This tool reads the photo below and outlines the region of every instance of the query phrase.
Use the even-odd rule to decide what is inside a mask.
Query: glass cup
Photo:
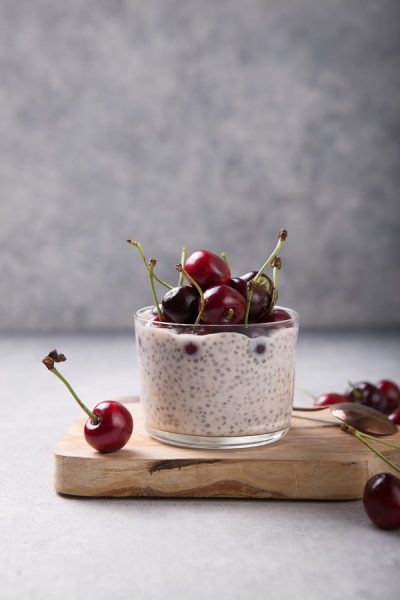
[[[275,442],[287,433],[290,425],[294,392],[295,362],[299,319],[295,311],[284,308],[291,318],[285,321],[244,325],[182,325],[152,321],[152,307],[144,307],[135,313],[135,327],[138,357],[141,401],[144,409],[147,430],[151,436],[162,442],[184,447],[225,449],[256,446]]]

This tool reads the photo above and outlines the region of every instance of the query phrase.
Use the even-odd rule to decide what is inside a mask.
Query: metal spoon
[[[391,435],[397,432],[397,426],[382,413],[370,407],[360,404],[346,402],[329,406],[317,407],[293,407],[293,411],[305,411],[309,412],[323,410],[329,408],[330,411],[336,418],[345,423],[364,433],[379,436]]]

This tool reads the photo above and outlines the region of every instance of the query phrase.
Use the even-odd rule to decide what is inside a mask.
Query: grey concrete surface
[[[400,7],[398,0],[230,0],[212,1],[70,0],[66,3],[43,0],[0,0],[0,331],[71,331],[128,330],[134,309],[149,302],[150,294],[142,264],[124,242],[125,237],[141,238],[148,254],[158,256],[161,273],[171,280],[183,241],[193,250],[201,247],[227,251],[237,274],[259,267],[274,243],[277,230],[285,224],[291,233],[283,257],[281,302],[297,308],[308,326],[355,327],[400,325],[399,199],[400,45],[398,30]]]
[[[52,488],[52,447],[78,411],[59,381],[45,371],[40,359],[55,345],[70,357],[62,369],[88,403],[137,392],[136,364],[132,336],[52,336],[37,337],[4,337],[0,339],[0,394],[2,409],[0,424],[0,513],[1,517],[0,560],[1,600],[89,600],[124,600],[131,597],[140,600],[188,599],[261,600],[268,598],[315,600],[371,600],[397,597],[400,561],[398,550],[400,532],[383,532],[374,528],[365,515],[360,501],[342,502],[245,501],[170,499],[75,499],[56,496]],[[318,393],[329,390],[341,390],[348,379],[377,379],[383,376],[399,379],[399,336],[302,334],[300,338],[297,382]]]

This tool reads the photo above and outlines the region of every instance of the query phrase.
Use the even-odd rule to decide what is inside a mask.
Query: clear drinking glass
[[[277,441],[288,431],[291,419],[294,390],[296,347],[299,321],[296,311],[284,308],[291,317],[287,321],[242,325],[187,325],[152,322],[152,307],[144,307],[135,313],[135,326],[141,394],[147,429],[151,436],[165,443],[186,447],[227,449],[261,445]]]

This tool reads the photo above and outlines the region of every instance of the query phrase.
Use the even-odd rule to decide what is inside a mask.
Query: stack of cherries
[[[186,259],[184,248],[180,262],[176,267],[180,273],[178,286],[173,287],[157,277],[153,271],[156,263],[155,258],[148,262],[139,243],[132,240],[126,240],[137,248],[147,266],[155,304],[153,321],[177,324],[200,325],[232,325],[254,323],[267,323],[287,320],[291,318],[286,311],[274,308],[278,293],[277,288],[277,274],[281,267],[281,260],[277,254],[287,237],[287,230],[280,229],[277,246],[259,271],[251,271],[239,277],[233,277],[225,254],[218,255],[206,250],[195,251]],[[159,304],[155,291],[153,278],[168,289]],[[272,279],[263,272],[270,266],[272,267]]]
[[[326,406],[344,402],[353,402],[365,405],[375,409],[387,415],[390,420],[399,425],[400,425],[400,388],[392,380],[381,380],[375,385],[369,382],[364,381],[354,384],[351,383],[348,389],[344,394],[332,393],[324,394],[314,399],[314,406]]]

